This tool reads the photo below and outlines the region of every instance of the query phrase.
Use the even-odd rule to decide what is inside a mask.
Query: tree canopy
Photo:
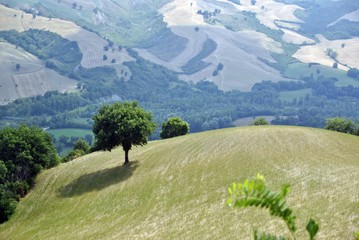
[[[325,129],[339,132],[352,134],[354,135],[358,135],[359,137],[359,121],[356,123],[355,124],[352,120],[338,117],[334,118],[331,118],[327,119]]]
[[[188,133],[190,128],[189,124],[178,117],[172,117],[162,124],[162,132],[160,133],[160,137],[163,139],[175,137],[184,135]]]
[[[121,145],[125,153],[125,163],[129,163],[128,153],[132,146],[141,146],[147,143],[149,136],[154,132],[156,125],[152,120],[152,114],[141,108],[136,101],[132,102],[126,102],[122,103],[118,102],[111,105],[104,105],[93,118],[94,122],[93,130],[95,137],[95,149],[98,149],[110,151],[117,146]]]
[[[5,128],[0,131],[0,222],[5,222],[14,211],[16,206],[16,201],[25,196],[28,191],[33,184],[36,176],[41,170],[55,166],[59,163],[59,158],[52,142],[51,136],[40,128],[22,125],[17,128]]]

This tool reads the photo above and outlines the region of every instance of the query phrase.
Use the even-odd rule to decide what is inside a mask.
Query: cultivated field
[[[56,90],[61,92],[74,91],[76,88],[76,81],[63,76],[52,70],[45,67],[43,63],[35,56],[29,53],[8,43],[0,42],[0,70],[1,74],[0,81],[0,105],[8,103],[16,99],[21,98],[42,95],[48,91],[54,91]],[[21,65],[17,71],[16,64]]]
[[[253,209],[239,210],[229,209],[225,204],[228,197],[227,188],[235,181],[242,181],[259,173],[265,176],[271,189],[278,190],[283,183],[292,184],[292,191],[288,197],[288,203],[293,209],[297,217],[298,239],[307,239],[305,224],[310,217],[314,219],[321,225],[317,240],[338,239],[352,239],[359,226],[359,160],[359,138],[355,136],[317,129],[290,127],[259,126],[238,128],[194,134],[173,139],[151,142],[146,146],[133,149],[130,153],[131,165],[123,166],[124,154],[121,148],[108,152],[96,152],[42,173],[37,179],[37,185],[19,204],[15,214],[8,222],[0,226],[0,239],[155,239],[252,239],[252,228],[258,227],[262,231],[285,234],[285,226],[275,218],[271,218],[266,211]]]

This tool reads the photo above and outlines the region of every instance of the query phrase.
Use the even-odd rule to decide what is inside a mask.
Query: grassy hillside
[[[273,232],[281,231],[285,227],[276,219],[270,219],[265,212],[252,209],[246,210],[232,210],[226,207],[227,187],[234,181],[241,181],[258,173],[265,174],[271,188],[278,189],[282,183],[291,183],[293,190],[288,200],[298,217],[299,239],[305,239],[304,225],[311,216],[321,224],[318,239],[352,239],[354,231],[358,230],[359,159],[359,137],[323,130],[292,127],[275,127],[269,126],[235,128],[190,135],[174,139],[151,142],[144,147],[134,149],[130,152],[131,166],[122,166],[124,155],[121,148],[108,152],[97,152],[42,173],[38,178],[36,187],[19,205],[15,214],[9,222],[0,226],[0,239],[224,239],[250,239],[252,226]]]

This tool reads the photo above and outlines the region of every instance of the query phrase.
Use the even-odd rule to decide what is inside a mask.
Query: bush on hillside
[[[182,120],[181,118],[177,117],[172,117],[162,124],[162,132],[160,133],[160,137],[163,139],[175,137],[185,135],[188,133],[190,128],[188,123]]]

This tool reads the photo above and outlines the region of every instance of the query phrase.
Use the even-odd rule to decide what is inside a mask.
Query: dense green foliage
[[[325,129],[339,132],[352,134],[355,135],[359,136],[359,119],[356,123],[349,119],[341,118],[337,117],[335,118],[331,118],[327,119]]]
[[[181,118],[177,117],[172,117],[162,124],[162,130],[160,136],[163,139],[175,137],[185,135],[189,132],[190,127],[188,123],[182,120]]]
[[[35,127],[29,127],[22,125],[18,128],[5,128],[0,131],[0,222],[6,221],[14,211],[16,206],[16,201],[25,196],[34,183],[35,178],[42,169],[51,168],[59,163],[59,159],[49,134],[45,133],[42,129]]]
[[[287,184],[283,185],[279,193],[273,191],[267,188],[265,178],[258,173],[255,179],[248,179],[243,183],[233,183],[231,187],[228,189],[230,197],[227,201],[227,205],[231,207],[241,208],[246,207],[256,207],[268,209],[270,213],[270,215],[281,218],[285,223],[288,229],[291,234],[291,238],[287,238],[282,236],[277,237],[277,236],[265,233],[258,233],[256,229],[254,232],[254,240],[275,240],[296,239],[295,234],[297,229],[295,221],[296,217],[293,213],[292,209],[288,207],[285,199],[290,190],[290,186]],[[306,229],[308,232],[311,240],[313,240],[319,229],[318,226],[314,220],[310,219],[307,225]]]
[[[128,153],[132,146],[142,146],[147,143],[149,137],[155,129],[156,125],[152,120],[152,116],[151,113],[147,112],[140,107],[137,102],[126,102],[124,103],[115,103],[112,105],[105,105],[100,109],[98,114],[93,117],[94,122],[93,131],[95,135],[95,149],[99,149],[111,151],[115,147],[121,145],[125,153],[125,163],[129,163]]]

